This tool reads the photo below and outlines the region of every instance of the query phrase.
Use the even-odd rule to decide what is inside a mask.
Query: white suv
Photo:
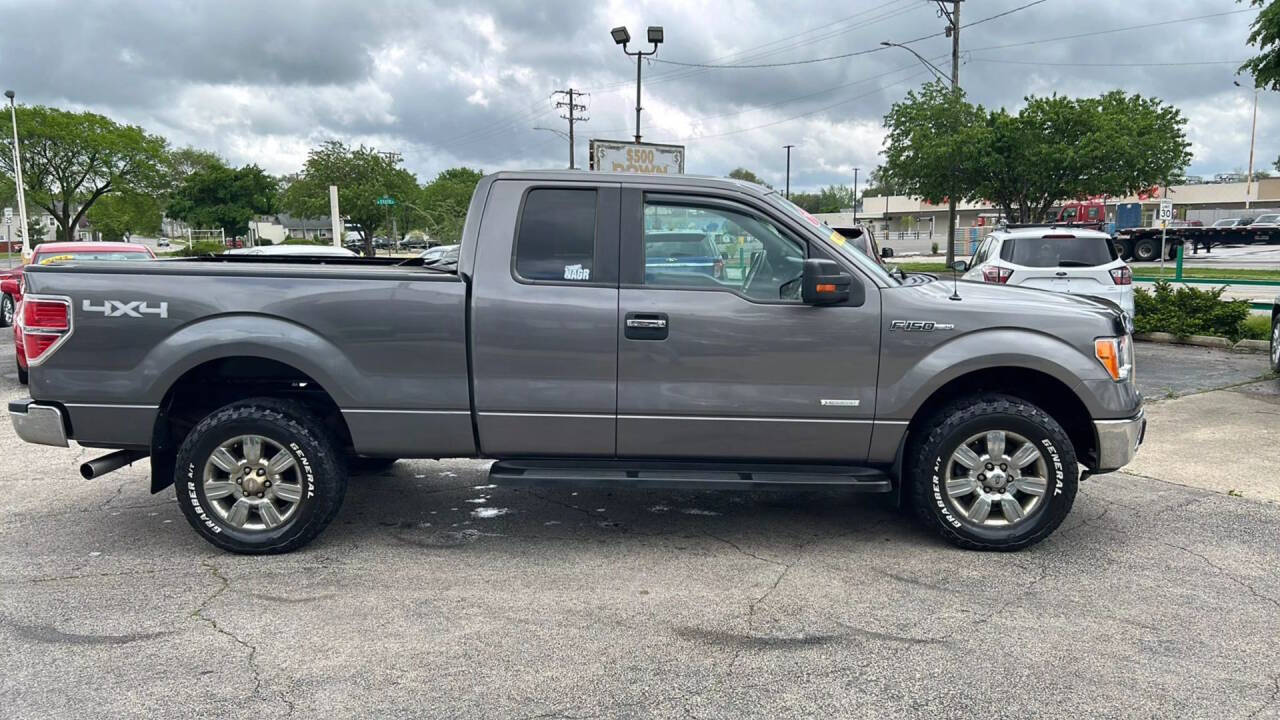
[[[1135,312],[1131,270],[1117,255],[1110,236],[1098,231],[1050,226],[1001,230],[987,236],[978,247],[962,279],[1013,285],[1103,298],[1114,302],[1131,315]]]

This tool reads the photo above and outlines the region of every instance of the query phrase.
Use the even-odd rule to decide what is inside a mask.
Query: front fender
[[[905,363],[894,362],[897,350],[887,347],[885,359],[881,364],[881,383],[877,403],[877,418],[910,420],[921,406],[938,390],[950,382],[971,372],[1001,367],[1014,367],[1041,372],[1058,380],[1076,394],[1094,417],[1108,416],[1108,411],[1091,392],[1084,391],[1084,380],[1111,380],[1096,360],[1058,338],[1038,331],[1014,328],[993,328],[966,333],[929,349],[917,349],[915,360]]]

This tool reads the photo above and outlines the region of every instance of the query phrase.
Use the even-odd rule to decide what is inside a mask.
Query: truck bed
[[[333,400],[349,427],[353,449],[360,453],[408,456],[467,455],[475,453],[470,414],[465,318],[466,286],[459,275],[393,259],[229,257],[177,259],[143,263],[72,262],[27,268],[28,294],[74,297],[71,335],[32,375],[31,392],[33,399],[55,399],[65,405],[75,439],[83,444],[120,447],[149,445],[155,418],[177,401],[167,390],[186,378],[200,377],[217,357],[219,384],[240,364],[274,363],[300,371],[305,377],[294,384],[322,388]],[[228,345],[239,360],[227,361]]]

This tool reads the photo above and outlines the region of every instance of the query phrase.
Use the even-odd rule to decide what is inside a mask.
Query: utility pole
[[[15,172],[16,197],[18,208],[19,226],[23,239],[22,257],[26,260],[31,256],[32,248],[26,208],[24,189],[24,181],[21,164],[20,147],[16,117],[15,91],[6,89],[5,96],[9,99],[13,132],[13,157]],[[70,227],[67,231],[67,241],[72,240]]]
[[[859,168],[855,167],[854,172],[853,199],[852,197],[853,221],[856,225],[857,219],[858,204],[857,201],[858,176]]]
[[[795,146],[791,144],[788,144],[783,146],[786,150],[786,173],[785,196],[789,201],[790,195],[790,177],[791,155],[791,149]]]
[[[1255,87],[1254,95],[1249,160],[1247,183],[1246,188],[1245,205],[1246,209],[1250,207],[1250,201],[1249,197],[1252,190],[1252,184],[1254,177],[1254,155],[1256,132],[1256,125],[1259,89]]]
[[[951,77],[951,86],[954,93],[959,91],[960,39],[960,0],[953,0],[949,14],[944,4],[939,2],[939,6],[949,23],[946,32],[952,39]],[[956,227],[958,222],[957,202],[953,192],[948,196],[948,237],[946,257],[946,262],[949,267],[955,260]]]
[[[561,118],[568,120],[569,134],[569,169],[576,169],[574,152],[575,148],[575,123],[589,121],[588,117],[576,115],[576,113],[583,113],[587,110],[586,106],[575,101],[575,96],[580,99],[585,94],[571,89],[554,91],[553,95],[567,96],[567,101],[556,101],[556,108],[567,110],[567,115],[562,113]]]

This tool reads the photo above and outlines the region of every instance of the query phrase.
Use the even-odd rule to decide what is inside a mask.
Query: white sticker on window
[[[581,280],[585,281],[590,279],[590,268],[584,268],[581,264],[565,265],[564,272],[564,279],[569,280]]]

